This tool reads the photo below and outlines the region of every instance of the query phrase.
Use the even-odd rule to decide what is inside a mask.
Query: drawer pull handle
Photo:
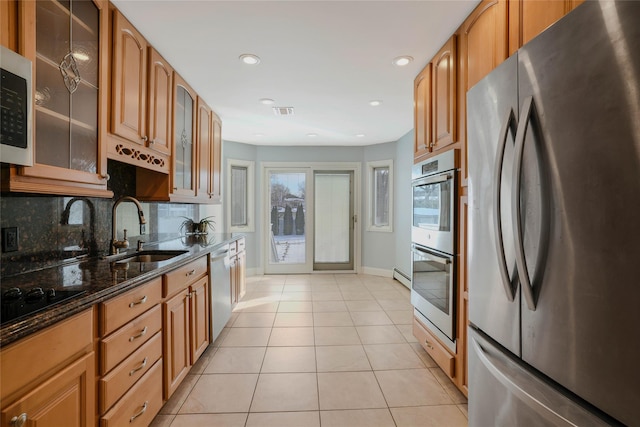
[[[434,347],[433,346],[429,341],[425,339],[425,345],[429,348],[433,350],[434,350]]]
[[[141,331],[140,333],[129,338],[129,341],[132,342],[136,339],[141,337],[145,335],[147,332],[148,327],[145,326]]]
[[[192,270],[187,273],[186,272],[186,276],[190,276],[194,274],[195,274],[196,270],[194,269]]]
[[[130,308],[132,308],[136,306],[137,305],[144,304],[147,300],[147,296],[145,295],[139,300],[135,302],[131,302],[129,305]]]
[[[134,421],[137,418],[146,412],[148,405],[148,401],[145,401],[140,411],[132,416],[130,419],[130,423]]]
[[[133,369],[129,372],[129,376],[131,376],[138,371],[146,367],[147,362],[148,358],[146,357],[145,357],[141,364],[137,367]]]

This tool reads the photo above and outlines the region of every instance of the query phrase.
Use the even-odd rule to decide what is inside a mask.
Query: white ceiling
[[[479,0],[365,1],[259,1],[111,0],[119,9],[223,120],[223,139],[260,145],[364,145],[395,141],[413,128],[413,79],[479,2]],[[294,116],[275,116],[271,107],[258,102],[262,98],[272,98],[277,106],[295,108]],[[262,59],[259,65],[249,67],[237,58],[244,53],[256,54]],[[404,67],[392,66],[392,58],[409,54],[415,61]],[[372,100],[382,100],[381,106],[373,107],[367,103]]]

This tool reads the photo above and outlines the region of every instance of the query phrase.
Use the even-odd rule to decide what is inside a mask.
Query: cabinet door
[[[41,384],[14,403],[2,410],[2,426],[11,426],[13,419],[26,418],[26,425],[37,427],[57,426],[74,427],[83,427],[94,424],[95,410],[95,358],[93,352],[84,356]]]
[[[531,40],[547,28],[579,5],[585,0],[512,0],[509,4],[509,22],[510,20],[509,50],[510,54],[514,53],[517,49]]]
[[[191,363],[194,364],[206,349],[209,343],[209,330],[210,326],[209,317],[209,280],[206,276],[191,286],[191,290],[190,294],[191,298]]]
[[[106,109],[102,107],[106,99],[106,80],[108,76],[108,27],[107,2],[102,0],[62,2],[48,0],[33,2],[18,2],[21,25],[21,53],[34,63],[34,165],[30,167],[13,167],[3,187],[10,191],[33,192],[37,193],[112,197],[112,192],[107,190],[106,153]]]
[[[188,287],[163,304],[164,308],[164,396],[167,400],[173,393],[187,374],[191,365],[190,362],[190,322],[189,318],[190,304],[189,290]]]
[[[432,111],[431,104],[432,74],[432,66],[430,62],[416,78],[414,82],[414,125],[415,129],[414,152],[414,162],[419,162],[430,152],[433,140],[432,137],[431,115]]]
[[[174,73],[174,118],[172,152],[172,194],[182,196],[188,199],[195,199],[196,175],[195,171],[196,163],[195,135],[196,115],[196,94],[178,74]]]
[[[197,99],[197,145],[198,149],[197,164],[197,169],[198,173],[197,178],[196,196],[200,201],[208,202],[210,198],[210,193],[212,186],[212,150],[213,146],[212,117],[212,112],[208,105],[199,96]]]
[[[153,48],[149,48],[148,87],[148,113],[147,122],[148,148],[167,155],[171,154],[172,114],[173,76],[173,68]]]
[[[209,193],[211,203],[221,203],[221,176],[222,172],[221,168],[222,150],[222,142],[221,131],[222,123],[218,116],[214,113],[212,113],[212,134],[213,132],[212,140],[211,161],[212,165],[211,174],[211,184],[212,186]]]
[[[147,139],[146,130],[147,64],[147,42],[143,37],[117,10],[114,14],[113,59],[113,70],[112,83],[113,87],[112,106],[112,126],[111,131],[115,134],[134,142],[143,145]]]
[[[457,61],[456,48],[456,37],[454,34],[435,56],[432,61],[433,73],[432,106],[434,149],[440,149],[447,145],[456,142],[457,123],[456,98],[456,65]]]
[[[508,42],[507,25],[508,21],[507,10],[507,0],[483,0],[469,16],[462,25],[459,32],[459,63],[460,67],[459,72],[460,79],[459,86],[463,96],[459,96],[460,108],[459,119],[461,120],[460,127],[460,139],[462,143],[461,152],[462,185],[466,187],[468,171],[468,159],[466,131],[466,95],[467,91],[507,58],[507,46]]]

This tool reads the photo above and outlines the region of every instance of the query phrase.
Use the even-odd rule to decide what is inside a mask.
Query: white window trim
[[[393,199],[393,190],[394,186],[393,181],[393,160],[391,159],[378,161],[368,162],[367,163],[367,231],[380,232],[393,232],[393,212],[394,208]],[[374,181],[373,177],[374,169],[381,167],[389,167],[389,225],[383,226],[378,226],[374,225],[373,199],[374,197]]]
[[[255,162],[235,159],[227,159],[227,173],[226,186],[227,202],[226,215],[228,219],[228,226],[229,232],[255,232],[255,223],[254,219],[255,213]],[[247,225],[243,226],[232,226],[231,223],[231,172],[233,166],[238,167],[247,167]]]

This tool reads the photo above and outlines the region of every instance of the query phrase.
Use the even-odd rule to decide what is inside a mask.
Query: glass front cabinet
[[[43,0],[19,2],[19,10],[22,45],[21,54],[30,59],[34,67],[34,165],[30,167],[14,166],[3,170],[3,186],[10,191],[102,197],[112,197],[112,192],[107,190],[106,152],[104,143],[106,131],[106,98],[108,71],[108,3],[101,0]]]

